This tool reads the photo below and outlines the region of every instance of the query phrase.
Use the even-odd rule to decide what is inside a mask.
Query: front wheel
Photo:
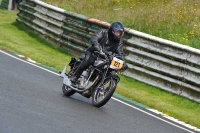
[[[62,86],[62,91],[63,91],[63,93],[65,96],[68,96],[68,97],[72,95],[75,94],[75,91],[73,90],[69,87],[64,84],[63,84],[63,86]],[[70,76],[70,77],[73,76],[73,73],[77,67],[78,65],[78,63],[76,63],[76,60],[73,57],[71,61],[69,64],[71,63],[73,65],[76,64],[76,67],[74,67],[69,71],[69,73],[68,73],[68,77]],[[71,62],[72,62],[72,63]]]
[[[98,84],[97,86],[94,90],[94,92],[92,98],[92,102],[93,106],[98,107],[100,107],[104,105],[109,101],[113,94],[115,90],[117,85],[117,81],[113,79],[108,79],[110,80],[105,81],[103,85],[99,86]]]
[[[75,92],[74,90],[73,90],[69,87],[64,84],[63,83],[62,90],[64,95],[69,97],[70,96],[76,93]]]

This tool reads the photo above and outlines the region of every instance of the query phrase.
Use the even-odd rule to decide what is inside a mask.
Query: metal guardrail
[[[8,9],[9,4],[9,0],[2,0],[0,7],[6,9]]]
[[[125,29],[124,42],[125,46],[124,50],[129,54],[126,57],[129,68],[124,74],[135,79],[148,84],[158,87],[162,89],[176,94],[190,99],[200,103],[200,50],[199,50],[163,39],[140,32],[130,29]],[[24,23],[26,25],[35,31],[36,31],[45,37],[53,41],[61,47],[65,49],[69,52],[74,55],[78,55],[83,52],[90,45],[89,41],[92,34],[97,30],[103,28],[108,28],[110,24],[102,21],[71,12],[66,11],[62,9],[52,6],[38,0],[24,0],[20,5],[20,12],[17,21]]]
[[[16,9],[12,9],[13,0],[2,0],[0,6],[2,8],[9,10],[18,10]]]

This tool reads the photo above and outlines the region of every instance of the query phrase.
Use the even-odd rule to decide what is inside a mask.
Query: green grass
[[[39,37],[37,34],[30,31],[23,25],[15,21],[16,17],[17,19],[16,12],[8,12],[4,10],[1,10],[0,27],[0,45],[1,45],[10,49],[12,49],[19,53],[23,54],[30,58],[39,62],[53,67],[57,67],[58,69],[62,69],[65,64],[69,61],[70,57],[56,46]],[[65,60],[65,63],[62,61]]]
[[[137,81],[133,79],[131,79],[121,75],[121,80],[116,91],[120,94],[127,97],[128,98],[133,99],[150,107],[158,110],[165,113],[166,114],[182,120],[188,123],[195,125],[199,127],[199,123],[200,113],[199,114],[200,108],[200,104],[191,101],[170,93],[168,93],[164,91],[154,87]]]
[[[46,41],[30,30],[29,30],[23,25],[15,21],[17,17],[15,12],[11,12],[4,10],[0,10],[0,47],[2,47],[6,50],[14,50],[19,53],[24,55],[28,58],[30,58],[45,65],[51,66],[56,68],[62,70],[65,65],[69,62],[71,56],[68,55],[56,46]],[[134,100],[142,103],[148,106],[156,109],[178,119],[200,128],[200,122],[199,124],[200,116],[200,106],[199,104],[183,98],[166,92],[154,87],[145,84],[137,81],[133,79],[125,77],[126,76],[120,75],[121,80],[116,91],[124,96]]]
[[[74,0],[43,0],[43,1],[70,11],[85,15],[85,16],[95,18],[103,21],[110,22],[117,20],[123,22],[126,27],[147,33],[153,35],[177,42],[183,44],[196,48],[200,49],[200,0],[148,0],[150,1],[144,0],[85,0],[80,0],[82,1]]]

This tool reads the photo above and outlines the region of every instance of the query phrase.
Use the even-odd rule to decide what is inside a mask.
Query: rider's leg
[[[73,83],[77,82],[83,71],[85,70],[91,65],[95,62],[96,58],[97,57],[90,52],[91,51],[86,51],[85,56],[85,57],[82,61],[78,68],[77,69],[74,73],[74,75],[71,79],[71,80]]]

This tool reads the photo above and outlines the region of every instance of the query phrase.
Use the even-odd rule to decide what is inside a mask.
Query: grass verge
[[[105,1],[99,0],[80,0],[82,1],[74,0],[43,0],[43,1],[61,8],[74,12],[85,15],[85,16],[94,18],[111,23],[113,21],[121,21],[126,27],[147,33],[153,35],[170,40],[183,44],[196,48],[200,49],[200,0],[153,0],[149,1],[145,0],[103,0]]]
[[[11,12],[4,10],[0,9],[0,47],[2,47],[6,50],[13,50],[42,64],[46,65],[51,66],[60,70],[62,70],[65,65],[69,62],[71,56],[66,54],[58,47],[48,42],[36,34],[29,30],[23,25],[15,21],[17,17],[15,12]],[[168,115],[172,116],[176,118],[192,125],[200,128],[200,122],[199,124],[200,116],[199,114],[200,110],[200,105],[197,103],[183,98],[161,90],[157,88],[153,87],[137,81],[133,79],[120,75],[121,80],[118,86],[116,91],[122,95],[129,98],[142,103],[148,106],[158,110]]]

